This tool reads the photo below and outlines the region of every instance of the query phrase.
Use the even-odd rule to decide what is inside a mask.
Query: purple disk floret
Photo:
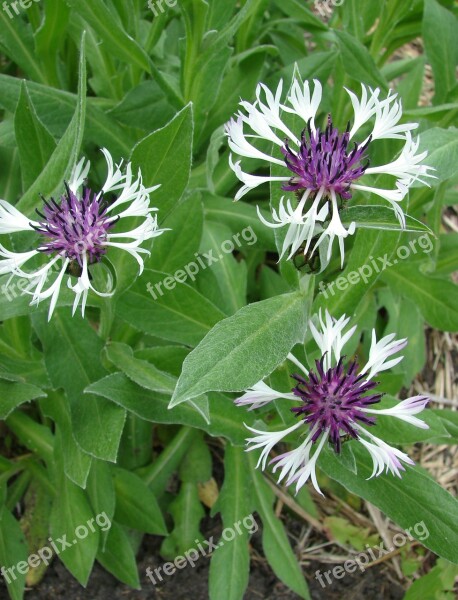
[[[336,366],[325,372],[323,368],[324,356],[316,364],[317,375],[310,370],[308,381],[299,375],[291,375],[299,384],[291,391],[303,401],[303,406],[290,409],[314,430],[312,441],[315,442],[323,432],[329,432],[329,441],[334,447],[336,453],[340,453],[341,447],[341,434],[347,434],[356,439],[360,437],[353,425],[357,421],[369,425],[375,425],[375,418],[366,415],[361,409],[379,402],[383,394],[364,395],[377,386],[376,382],[364,381],[364,375],[358,375],[358,365],[356,361],[351,362],[346,373],[343,368],[343,356]]]
[[[49,203],[44,197],[43,213],[36,211],[39,216],[43,219],[35,229],[44,235],[45,239],[38,249],[41,252],[49,254],[60,254],[71,260],[76,260],[81,267],[83,266],[83,258],[85,254],[89,265],[99,261],[106,252],[106,243],[108,230],[115,225],[117,220],[107,217],[107,210],[108,206],[103,198],[85,187],[81,200],[66,186],[67,194],[61,197],[60,205],[52,197]]]
[[[286,191],[300,192],[307,190],[314,192],[324,189],[326,196],[332,191],[346,201],[352,196],[350,189],[352,182],[360,178],[365,172],[369,164],[367,159],[365,165],[361,164],[366,158],[365,152],[371,140],[370,136],[366,143],[362,145],[355,144],[350,152],[348,148],[350,136],[350,123],[344,133],[340,134],[337,128],[333,127],[331,116],[328,115],[328,125],[323,133],[319,128],[313,133],[309,122],[307,126],[308,139],[305,128],[302,132],[300,148],[297,153],[290,149],[289,140],[285,140],[285,146],[281,148],[287,167],[295,174],[282,189]]]

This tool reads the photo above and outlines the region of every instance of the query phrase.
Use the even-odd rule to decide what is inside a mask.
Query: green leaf
[[[135,554],[130,539],[121,526],[113,522],[108,533],[108,539],[104,550],[99,551],[96,557],[98,562],[108,571],[116,577],[120,581],[135,589],[140,590],[141,588]]]
[[[413,582],[413,583],[408,589],[403,600],[423,600],[427,598],[446,600],[452,600],[452,597],[455,580],[458,575],[458,566],[450,563],[442,559],[438,559],[436,564],[429,572]]]
[[[437,554],[453,562],[458,562],[458,537],[456,527],[456,516],[458,508],[458,502],[425,472],[419,468],[407,467],[401,479],[386,473],[368,480],[372,470],[372,463],[366,450],[356,442],[349,442],[352,446],[357,464],[357,475],[347,470],[333,452],[321,453],[319,465],[326,474],[340,483],[351,492],[374,504],[389,518],[406,530],[410,528],[411,535]],[[415,526],[422,522],[428,536],[416,532]]]
[[[336,290],[335,285],[337,280],[330,283],[327,287],[321,282],[319,287],[321,291],[316,297],[312,309],[312,314],[318,313],[319,309],[326,307],[333,316],[337,318],[344,314],[354,314],[363,298],[380,277],[380,269],[376,271],[371,260],[381,257],[390,259],[396,247],[400,237],[399,232],[393,231],[386,232],[382,230],[359,230],[356,234],[356,239],[348,263],[341,276],[347,283],[346,287]],[[352,273],[359,273],[360,277],[352,281]]]
[[[156,497],[140,477],[131,472],[117,467],[114,470],[114,481],[116,496],[116,501],[115,520],[127,526],[143,532],[159,535],[167,535],[167,530],[160,507],[159,506]]]
[[[77,95],[29,81],[27,85],[30,96],[39,118],[51,133],[56,137],[61,137],[65,132],[78,104],[78,99]],[[132,134],[103,112],[94,101],[95,99],[89,98],[87,106],[87,126],[84,133],[86,139],[99,147],[108,147],[114,155],[127,156],[131,147]],[[20,79],[0,73],[0,83],[2,90],[0,98],[0,106],[10,112],[14,113],[19,99],[22,83]]]
[[[121,373],[116,373],[90,385],[87,391],[101,396],[110,400],[143,419],[156,423],[171,424],[180,424],[201,429],[213,436],[222,436],[230,439],[233,444],[244,445],[247,431],[242,423],[253,424],[253,413],[247,413],[236,406],[231,399],[220,394],[211,394],[208,399],[209,413],[209,423],[205,420],[201,412],[196,410],[191,403],[183,403],[171,410],[168,408],[170,397],[161,395],[157,393],[149,393],[131,381]]]
[[[106,517],[106,521],[112,523],[115,509],[116,499],[112,472],[109,463],[93,458],[89,475],[87,481],[86,492],[89,499],[95,515],[102,515]],[[110,530],[105,528],[105,531],[100,529],[101,542],[99,546],[100,550],[103,551],[107,542]]]
[[[201,245],[201,251],[205,253],[212,252],[218,260],[211,268],[216,280],[216,285],[219,289],[223,302],[219,307],[228,315],[234,313],[246,304],[247,282],[247,270],[245,261],[237,261],[233,255],[231,249],[238,249],[240,242],[235,241],[229,228],[225,225],[221,223],[216,223],[206,222],[204,227]]]
[[[391,230],[402,232],[428,232],[432,234],[432,230],[420,221],[408,215],[405,216],[406,220],[406,227],[402,228],[397,218],[393,209],[384,206],[372,205],[361,205],[344,209],[340,214],[341,221],[344,225],[348,225],[353,222],[355,223],[357,228]]]
[[[458,46],[456,32],[458,25],[457,20],[453,14],[434,0],[424,0],[423,34],[426,54],[433,69],[435,89],[434,103],[438,104],[445,101],[449,93],[456,84],[456,77],[455,70],[458,57]]]
[[[395,333],[397,338],[406,338],[408,341],[407,347],[403,349],[402,353],[404,357],[403,361],[392,369],[394,373],[404,373],[404,385],[408,387],[417,373],[421,372],[425,365],[426,359],[426,344],[423,317],[415,304],[406,298],[402,299],[398,294],[388,289],[384,289],[379,294],[382,300],[382,303],[387,309],[389,313],[389,322],[384,334]]]
[[[423,162],[437,170],[431,172],[437,179],[428,179],[429,185],[435,185],[452,177],[457,173],[458,155],[458,129],[454,127],[446,129],[435,127],[422,133],[420,137],[420,146],[418,152],[428,151],[428,155]],[[417,182],[415,187],[419,187],[421,184]]]
[[[226,315],[187,283],[181,283],[167,274],[145,269],[143,277],[138,279],[129,291],[121,296],[116,307],[118,316],[139,330],[170,341],[187,344],[194,346],[209,332],[212,327]],[[201,266],[195,262],[189,264],[188,277],[193,281]],[[184,280],[180,275],[180,281]]]
[[[73,317],[58,310],[56,310],[50,323],[46,322],[45,316],[41,314],[33,315],[33,323],[43,345],[46,365],[54,388],[64,388],[70,403],[73,435],[83,450],[92,456],[115,462],[126,415],[125,411],[109,401],[84,393],[84,389],[92,382],[104,377],[106,373],[100,362],[99,358],[103,343],[89,323],[78,315]]]
[[[388,269],[383,273],[383,279],[400,292],[401,295],[406,297],[416,304],[429,324],[443,331],[456,331],[458,327],[458,287],[450,281],[432,278],[425,275],[414,265],[398,265],[396,267]]]
[[[196,192],[175,207],[161,225],[165,228],[170,228],[171,231],[155,239],[151,259],[146,262],[146,266],[165,273],[174,273],[196,259],[195,253],[198,252],[202,235],[203,223],[203,212],[200,192]]]
[[[0,516],[0,564],[7,569],[13,567],[13,572],[7,578],[2,576],[6,583],[11,600],[23,600],[25,584],[25,575],[18,573],[16,566],[20,563],[27,561],[28,555],[27,544],[19,524],[13,516],[8,510],[3,509]]]
[[[242,237],[239,241],[244,242],[244,235],[246,238],[245,243],[249,246],[254,244],[264,249],[275,250],[275,241],[273,230],[264,226],[259,218],[255,207],[242,201],[235,202],[229,198],[213,196],[209,194],[204,194],[204,215],[210,220],[218,222],[222,222],[231,229],[233,234],[242,233]],[[264,217],[268,220],[270,216],[268,211],[260,210]]]
[[[164,127],[155,131],[137,143],[132,151],[131,160],[134,173],[139,167],[143,175],[143,182],[146,187],[161,184],[160,188],[151,195],[153,205],[159,208],[159,220],[163,220],[171,209],[174,203],[177,204],[187,185],[190,173],[192,157],[193,123],[192,104],[188,104]]]
[[[83,138],[86,106],[86,67],[84,47],[84,34],[81,44],[81,51],[79,67],[79,82],[77,106],[73,117],[64,135],[60,140],[45,167],[29,189],[25,193],[17,204],[17,208],[26,214],[31,213],[36,204],[40,193],[47,197],[52,197],[61,192],[64,180],[69,177],[73,168],[77,162]]]
[[[46,83],[46,76],[36,59],[31,28],[21,18],[17,18],[9,1],[6,5],[10,13],[6,12],[4,8],[0,11],[0,44],[6,53],[14,63],[21,67],[26,74],[31,78],[43,83]]]
[[[150,72],[149,60],[147,55],[135,39],[126,33],[121,23],[108,8],[102,0],[93,0],[89,3],[83,3],[76,0],[66,0],[67,4],[81,16],[94,30],[99,36],[106,52],[117,57],[129,65],[135,65],[144,71]]]
[[[15,408],[26,402],[39,398],[45,397],[46,395],[39,387],[25,383],[4,381],[0,380],[0,419],[5,420]]]
[[[174,472],[175,472],[190,448],[199,435],[198,430],[194,428],[186,427],[181,427],[177,434],[169,441],[164,449],[156,459],[149,465],[137,470],[137,473],[154,493],[158,497],[165,491],[168,481]]]
[[[133,381],[142,387],[150,390],[172,395],[176,382],[176,378],[155,368],[151,363],[134,358],[133,352],[130,346],[117,342],[113,342],[105,348],[106,355],[109,361],[122,371]]]
[[[248,584],[250,567],[250,558],[248,544],[248,531],[247,527],[241,527],[232,541],[220,540],[224,544],[216,550],[211,560],[209,578],[209,595],[212,600],[238,600],[243,597]],[[233,528],[235,524],[243,524],[245,520],[251,524],[250,534],[257,530],[258,526],[251,513],[252,507],[250,473],[246,461],[246,456],[243,449],[227,445],[225,450],[224,467],[224,482],[216,504],[213,508],[213,513],[220,511],[224,527]]]
[[[199,525],[205,513],[199,499],[197,484],[192,482],[183,482],[178,495],[169,506],[169,511],[173,518],[174,522],[174,528],[170,535],[164,540],[161,546],[161,555],[169,559],[174,559],[195,547],[196,543],[196,539],[201,539]],[[196,550],[194,555],[200,556]]]
[[[71,545],[58,555],[60,559],[81,585],[85,586],[89,578],[97,551],[99,539],[99,530],[96,526],[93,532],[88,526],[90,521],[94,522],[94,515],[87,497],[83,490],[68,479],[64,471],[62,461],[62,449],[63,441],[59,431],[56,431],[56,451],[55,455],[56,465],[56,486],[58,493],[54,499],[50,523],[53,540],[66,536],[67,540]],[[78,536],[79,527],[85,527],[88,531],[86,537]]]
[[[44,415],[52,419],[60,431],[65,443],[62,449],[58,449],[62,452],[65,473],[74,483],[85,489],[92,459],[88,454],[84,453],[73,437],[70,409],[69,403],[65,395],[60,392],[50,392],[47,399],[40,402],[40,406]]]
[[[379,87],[386,91],[389,88],[386,81],[379,71],[371,55],[364,45],[346,31],[334,30],[334,33],[337,39],[342,57],[342,62],[347,73],[351,78],[367,85],[371,85]]]
[[[249,453],[247,458],[252,477],[253,490],[256,500],[256,510],[260,514],[263,525],[263,547],[265,555],[274,572],[282,581],[302,598],[310,599],[308,587],[297,560],[292,550],[283,525],[274,512],[273,505],[275,496],[273,492],[265,481],[262,473],[256,469],[256,463],[253,453]]]
[[[25,189],[29,188],[45,167],[56,147],[55,140],[39,119],[30,98],[25,81],[22,83],[21,93],[15,115],[14,126],[15,124],[15,134],[20,158],[23,186]]]
[[[286,357],[288,353],[295,344],[303,341],[306,330],[308,307],[304,296],[300,292],[279,296],[249,305],[240,310],[234,315],[218,323],[183,363],[183,370],[170,404],[170,408],[208,391],[242,391],[255,384],[273,371]]]

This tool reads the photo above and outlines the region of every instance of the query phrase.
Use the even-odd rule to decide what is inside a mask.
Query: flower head
[[[428,153],[417,154],[419,140],[413,140],[411,131],[419,125],[415,123],[400,124],[403,105],[391,91],[385,99],[380,99],[380,90],[362,87],[361,100],[352,91],[347,90],[354,110],[353,125],[350,121],[343,132],[335,126],[330,114],[323,129],[316,122],[322,94],[322,87],[319,81],[301,83],[294,79],[285,104],[281,102],[283,85],[281,80],[274,95],[263,83],[258,85],[255,103],[241,102],[242,110],[226,126],[229,148],[237,155],[284,167],[284,175],[268,176],[253,175],[242,170],[241,161],[229,160],[231,167],[240,181],[244,184],[236,195],[236,201],[253,188],[268,182],[283,182],[282,189],[297,194],[296,206],[291,206],[291,201],[281,198],[278,212],[272,210],[273,224],[262,218],[267,227],[288,227],[280,258],[288,252],[289,259],[301,248],[304,254],[313,254],[322,243],[329,241],[327,256],[329,261],[334,239],[338,238],[342,262],[344,257],[343,239],[355,232],[355,223],[343,226],[339,213],[356,190],[374,193],[389,202],[401,224],[405,228],[405,215],[399,205],[415,180],[430,177],[430,167],[420,164]],[[370,167],[370,151],[375,141],[388,138],[403,140],[404,146],[398,159],[386,165]],[[383,189],[368,186],[363,177],[382,173],[394,176],[393,189]],[[292,131],[287,123],[289,113],[303,121],[302,131]],[[257,140],[264,140],[273,144],[272,156],[257,148]],[[370,134],[361,139],[355,138],[365,124],[372,121]]]
[[[383,393],[376,390],[378,383],[372,380],[377,373],[392,367],[400,361],[403,357],[389,358],[406,346],[406,340],[394,340],[393,333],[377,342],[374,331],[368,362],[361,368],[356,360],[352,360],[346,368],[344,364],[343,347],[355,331],[355,327],[347,329],[349,319],[344,316],[337,320],[326,311],[324,320],[320,312],[318,326],[310,321],[310,329],[321,353],[321,358],[315,361],[315,369],[308,370],[291,353],[288,357],[303,373],[291,375],[297,383],[290,393],[278,393],[261,381],[235,402],[239,405],[249,405],[251,409],[263,406],[278,398],[299,403],[290,409],[300,421],[286,430],[271,432],[247,428],[256,435],[246,440],[251,446],[247,450],[263,449],[257,466],[266,467],[268,455],[274,446],[294,431],[304,430],[305,439],[298,447],[273,459],[274,472],[280,469],[279,482],[285,478],[288,486],[295,482],[297,491],[310,478],[315,488],[321,493],[316,478],[316,465],[320,452],[327,441],[338,455],[341,451],[343,440],[348,437],[358,441],[367,449],[373,461],[373,471],[371,477],[380,475],[384,469],[400,477],[404,467],[402,463],[415,464],[406,454],[386,443],[369,431],[376,428],[378,415],[392,416],[420,428],[429,428],[426,423],[414,415],[422,411],[428,402],[426,396],[416,396],[402,401],[391,408],[380,409],[374,408],[381,400]]]
[[[101,262],[110,247],[117,247],[129,253],[138,261],[141,273],[143,266],[142,254],[149,254],[148,250],[141,246],[143,242],[161,234],[164,230],[158,228],[157,217],[150,214],[158,209],[150,207],[149,194],[159,187],[144,188],[140,171],[137,178],[133,177],[131,163],[127,164],[125,170],[121,170],[122,164],[115,166],[108,150],[102,149],[107,165],[107,178],[100,191],[96,192],[83,185],[89,172],[90,163],[83,158],[74,168],[70,181],[65,183],[65,192],[59,200],[43,198],[43,210],[36,210],[39,220],[31,220],[6,201],[0,199],[0,234],[9,234],[22,231],[34,231],[40,235],[36,248],[27,252],[11,252],[0,243],[0,275],[11,274],[8,284],[15,275],[27,279],[29,283],[25,291],[33,296],[31,304],[37,305],[46,298],[50,298],[49,319],[56,305],[63,279],[68,274],[67,286],[75,293],[73,314],[81,300],[83,316],[89,290],[100,296],[111,296],[113,292],[101,292],[96,290],[91,282],[90,266]],[[118,224],[129,217],[142,217],[142,223],[134,229],[118,232]],[[26,272],[22,267],[40,255],[48,256],[48,261],[34,270]],[[105,196],[109,193],[115,193],[118,197],[111,201]],[[48,288],[44,289],[50,276],[52,281]]]

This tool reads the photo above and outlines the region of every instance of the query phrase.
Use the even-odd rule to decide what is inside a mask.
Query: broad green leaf
[[[202,203],[200,193],[196,192],[175,207],[161,225],[165,228],[170,228],[171,231],[155,239],[151,258],[146,261],[146,266],[162,272],[173,274],[176,270],[181,270],[189,263],[196,260],[195,254],[198,252],[202,235],[203,219]]]
[[[23,185],[25,189],[29,188],[45,167],[56,147],[55,141],[49,132],[39,119],[30,98],[25,81],[22,83],[21,93],[15,115],[15,134],[18,147],[21,166]]]
[[[114,515],[116,500],[113,477],[110,465],[105,461],[93,459],[91,464],[91,468],[87,479],[86,492],[95,515],[103,515],[105,520],[112,523]],[[102,551],[104,550],[110,530],[104,527],[105,530],[100,529],[101,542],[98,548]]]
[[[40,193],[49,198],[58,194],[62,189],[64,180],[69,177],[73,168],[78,161],[84,131],[86,104],[86,67],[84,47],[84,34],[81,44],[81,51],[79,67],[79,78],[78,99],[74,115],[66,131],[60,140],[45,167],[41,172],[39,176],[25,193],[17,204],[17,208],[26,214],[30,214],[36,205]]]
[[[458,59],[458,45],[456,33],[458,22],[454,15],[435,0],[424,0],[423,35],[426,54],[433,69],[435,89],[434,103],[438,104],[445,101],[449,93],[456,84],[456,63]]]
[[[155,130],[159,126],[165,125],[173,117],[174,113],[173,107],[168,102],[156,81],[150,80],[145,80],[137,86],[129,90],[120,103],[108,111],[108,115],[112,117],[121,123],[130,127],[140,128],[147,131]]]
[[[7,576],[1,574],[6,583],[11,600],[23,600],[25,584],[25,574],[18,573],[17,566],[19,564],[24,568],[23,562],[27,561],[28,555],[27,545],[22,531],[18,522],[8,510],[3,509],[0,515],[0,563],[6,570]],[[12,572],[7,571],[12,567]]]
[[[456,526],[456,516],[458,508],[458,502],[426,473],[418,467],[407,467],[401,478],[386,474],[367,480],[372,471],[372,462],[366,450],[356,442],[349,442],[355,455],[357,466],[357,474],[352,473],[339,461],[334,452],[323,452],[319,461],[320,468],[330,477],[336,480],[350,491],[375,505],[389,518],[405,529],[410,528],[411,535],[437,554],[453,562],[458,562],[458,536]],[[415,525],[423,523],[428,535],[419,535],[415,530]]]
[[[47,399],[40,402],[40,406],[44,415],[52,419],[60,431],[65,443],[62,450],[64,467],[65,473],[74,483],[83,488],[85,488],[92,460],[91,456],[85,453],[76,442],[73,436],[70,409],[69,403],[65,395],[60,392],[50,392]]]
[[[429,597],[436,599],[440,598],[444,600],[452,600],[453,589],[458,572],[458,566],[450,563],[442,559],[438,559],[436,564],[430,571],[413,582],[413,583],[408,589],[403,600],[423,600]]]
[[[401,299],[400,295],[389,288],[379,291],[379,297],[383,306],[385,306],[389,313],[389,322],[387,328],[384,332],[384,335],[395,333],[397,338],[406,338],[408,341],[407,347],[403,349],[402,354],[404,357],[400,364],[393,367],[393,372],[397,373],[404,372],[404,385],[409,386],[415,375],[423,370],[426,360],[426,344],[423,317],[415,304],[406,298]]]
[[[341,30],[334,30],[340,50],[344,67],[347,73],[351,78],[367,85],[372,85],[387,90],[388,86],[386,81],[377,68],[373,59],[369,52],[364,45],[351,35],[345,31]]]
[[[87,388],[87,392],[101,396],[108,399],[143,419],[156,423],[171,424],[180,424],[201,429],[213,436],[221,436],[227,438],[234,444],[243,446],[247,433],[243,423],[252,424],[253,420],[253,415],[237,407],[231,399],[220,394],[213,393],[208,397],[209,415],[210,423],[206,422],[200,411],[196,410],[191,403],[183,403],[171,410],[168,409],[170,397],[155,393],[149,392],[134,383],[121,373],[115,373],[92,384]]]
[[[113,342],[105,348],[106,357],[119,369],[125,373],[130,379],[140,386],[150,390],[167,394],[172,394],[176,383],[176,379],[168,374],[161,371],[148,362],[134,358],[133,352],[130,346],[117,342]]]
[[[106,374],[99,358],[103,343],[87,320],[76,315],[72,317],[66,312],[57,310],[48,324],[43,314],[33,315],[33,324],[44,347],[45,361],[53,387],[64,389],[70,403],[73,435],[83,450],[92,456],[106,460],[115,461],[125,420],[125,411],[106,400],[84,393],[84,389],[92,382],[98,380]]]
[[[248,584],[250,564],[248,529],[244,524],[248,525],[251,533],[257,532],[258,526],[252,514],[252,506],[250,474],[246,462],[246,456],[243,449],[227,445],[225,449],[224,470],[224,482],[216,504],[213,508],[213,513],[220,511],[224,526],[235,531],[235,536],[230,541],[220,540],[223,544],[215,552],[211,560],[209,578],[209,595],[212,600],[238,600],[243,597]],[[234,530],[234,524],[239,524],[240,531]]]
[[[434,127],[421,134],[420,139],[420,146],[418,152],[428,151],[428,155],[423,162],[429,166],[433,167],[437,170],[430,172],[438,179],[428,179],[429,185],[436,185],[440,182],[455,176],[457,172],[458,156],[458,129],[454,127],[445,129]],[[420,187],[420,182],[415,184]]]
[[[253,385],[270,373],[284,360],[293,346],[304,339],[309,307],[302,293],[296,292],[269,299],[246,306],[233,315],[217,324],[191,354],[184,361],[183,370],[170,404],[170,408],[208,391],[241,391]]]
[[[437,258],[435,274],[449,274],[457,270],[458,264],[458,233],[449,233],[440,235],[440,247]]]
[[[283,524],[275,514],[273,506],[275,496],[273,492],[265,481],[262,472],[256,469],[256,462],[253,453],[249,453],[247,460],[251,474],[256,510],[261,517],[263,526],[263,549],[266,557],[274,572],[282,581],[302,598],[306,600],[310,598],[307,584],[297,560],[293,552],[284,528]]]
[[[197,484],[190,482],[186,482],[181,485],[180,491],[169,507],[169,511],[173,518],[174,522],[174,527],[172,532],[163,542],[161,546],[161,555],[169,559],[174,559],[178,556],[182,556],[196,546],[196,539],[201,539],[199,525],[205,513],[199,498]],[[193,555],[196,562],[199,558],[199,553],[196,549],[190,557],[189,562],[193,567],[196,563],[191,561]]]
[[[114,468],[114,481],[116,496],[115,520],[125,525],[143,532],[159,535],[167,535],[167,530],[161,510],[154,494],[139,476],[126,470],[118,468]]]
[[[54,137],[62,137],[66,130],[75,112],[78,102],[77,95],[29,81],[27,85],[30,96],[38,116]],[[121,156],[127,156],[130,150],[132,137],[132,133],[122,127],[112,118],[105,114],[90,97],[87,104],[87,126],[84,133],[86,139],[99,147],[108,147],[112,153]],[[10,112],[14,113],[19,99],[22,82],[18,78],[0,73],[0,83],[2,91],[0,98],[0,106]]]
[[[231,231],[226,225],[221,223],[205,222],[201,244],[201,252],[205,253],[212,252],[214,257],[218,259],[211,267],[216,280],[216,284],[219,289],[223,302],[219,306],[225,313],[229,315],[234,313],[246,304],[247,283],[247,270],[245,261],[237,261],[231,251],[238,250],[242,244],[240,235],[236,241],[232,236]]]
[[[428,232],[432,234],[430,228],[418,220],[408,215],[405,216],[406,222],[406,227],[402,228],[400,223],[395,214],[394,210],[385,206],[371,205],[362,205],[347,208],[341,211],[340,216],[342,223],[347,226],[354,221],[357,228],[371,229],[392,230],[400,232]]]
[[[89,578],[97,551],[99,540],[99,529],[95,523],[94,515],[87,497],[83,490],[68,479],[63,469],[62,450],[63,440],[58,430],[56,436],[56,479],[55,483],[58,493],[54,499],[50,523],[53,540],[66,536],[66,541],[71,545],[59,554],[60,559],[81,585],[85,586]],[[88,526],[92,518],[93,530]]]
[[[134,172],[139,168],[142,170],[144,186],[162,185],[151,196],[152,205],[159,208],[158,216],[160,221],[165,218],[174,205],[178,203],[186,187],[190,174],[192,155],[193,125],[192,104],[188,104],[164,127],[155,131],[140,141],[132,150],[131,160]]]
[[[26,24],[22,19],[17,17],[10,3],[7,1],[0,12],[0,43],[5,52],[13,62],[17,64],[30,78],[42,83],[46,83],[46,76],[36,58],[34,51],[33,37],[30,25]]]
[[[99,551],[96,557],[97,561],[120,581],[137,590],[141,589],[138,573],[138,569],[135,554],[130,539],[121,526],[116,523],[112,523],[105,548]]]
[[[416,265],[399,265],[383,272],[383,279],[396,289],[403,296],[408,298],[417,305],[427,322],[432,326],[444,331],[456,331],[458,327],[458,287],[451,281],[429,277],[420,272]]]
[[[187,265],[184,271],[184,278],[180,273],[180,278],[176,280],[171,276],[151,270],[145,270],[143,276],[139,278],[129,291],[121,296],[116,307],[118,316],[137,329],[170,341],[187,344],[194,346],[209,332],[212,327],[225,316],[219,309],[186,283],[179,283],[187,278],[193,281],[202,267],[197,261]]]
[[[15,411],[10,415],[6,421],[8,427],[20,441],[22,445],[30,450],[48,463],[53,463],[54,447],[54,437],[48,427],[39,423],[22,411]]]
[[[275,242],[273,230],[264,226],[258,216],[255,206],[242,201],[234,202],[230,198],[226,198],[204,194],[204,214],[210,220],[218,222],[222,222],[231,229],[233,234],[240,234],[239,239],[242,244],[242,247],[255,245],[264,249],[275,250]],[[269,220],[270,216],[266,210],[260,210],[266,220]]]
[[[147,72],[150,72],[149,61],[148,57],[137,41],[127,34],[119,20],[115,18],[113,14],[102,0],[93,0],[89,3],[81,2],[77,0],[66,0],[67,4],[81,16],[94,30],[100,37],[106,51],[114,55],[129,65],[135,65]]]
[[[190,427],[181,427],[177,434],[168,442],[166,446],[155,460],[149,465],[138,470],[137,473],[154,493],[158,497],[165,491],[167,483],[171,476],[175,472],[194,441],[199,435],[198,429]]]
[[[0,419],[5,420],[15,408],[26,402],[30,402],[32,400],[45,397],[46,395],[40,388],[26,383],[16,382],[12,382],[0,380]]]
[[[399,232],[394,231],[360,230],[356,234],[356,239],[347,266],[336,280],[326,285],[321,281],[319,287],[320,293],[316,296],[312,310],[312,314],[318,313],[320,308],[327,308],[334,317],[338,318],[343,314],[354,314],[363,298],[369,291],[379,278],[385,260],[389,260],[394,252],[400,236]],[[345,284],[337,288],[340,277]]]
[[[55,86],[59,86],[59,50],[65,42],[67,31],[67,26],[69,19],[70,10],[66,3],[59,0],[46,0],[43,19],[38,29],[34,34],[35,48],[36,54],[45,66],[47,75]]]

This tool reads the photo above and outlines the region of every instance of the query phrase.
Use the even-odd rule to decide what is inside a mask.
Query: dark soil
[[[142,590],[136,591],[119,582],[96,563],[86,589],[82,588],[57,558],[53,561],[40,585],[26,593],[25,600],[57,600],[61,599],[80,600],[208,600],[208,575],[209,563],[208,558],[201,557],[194,568],[188,566],[169,577],[164,577],[164,581],[154,586],[146,576],[146,568],[150,566],[153,570],[165,563],[159,554],[161,538],[146,535],[138,556],[138,565]],[[385,567],[377,566],[363,573],[347,573],[344,578],[337,580],[323,588],[315,578],[315,574],[318,569],[323,573],[335,566],[314,562],[304,567],[304,576],[308,580],[312,600],[402,600],[404,593],[403,588],[388,577]],[[291,591],[278,580],[262,556],[261,534],[259,530],[251,539],[254,558],[252,562],[248,589],[243,600],[300,600],[299,596]],[[8,599],[6,591],[0,582],[0,600]],[[209,535],[216,533],[210,525]]]

